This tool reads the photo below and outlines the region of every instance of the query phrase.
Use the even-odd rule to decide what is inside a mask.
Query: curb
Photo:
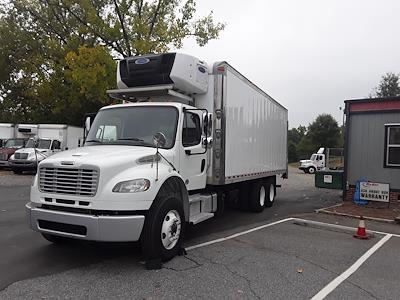
[[[324,208],[318,209],[314,211],[317,213],[323,213],[333,215],[343,216],[348,217],[355,218],[359,219],[360,217],[359,215],[355,215],[344,213],[335,212],[327,210],[329,208],[331,208],[339,205],[335,205],[335,206]],[[364,219],[374,221],[385,223],[389,223],[392,224],[397,223],[395,222],[397,221],[388,219],[371,217],[363,216]]]

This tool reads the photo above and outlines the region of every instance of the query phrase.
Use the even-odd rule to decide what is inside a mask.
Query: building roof
[[[377,98],[354,99],[352,100],[345,100],[346,108],[346,113],[370,112],[385,112],[400,111],[400,96],[395,97]]]

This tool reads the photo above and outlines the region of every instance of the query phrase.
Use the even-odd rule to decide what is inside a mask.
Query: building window
[[[396,124],[394,125],[388,124],[387,126],[386,124],[386,129],[385,162],[385,167],[400,167],[400,124]]]

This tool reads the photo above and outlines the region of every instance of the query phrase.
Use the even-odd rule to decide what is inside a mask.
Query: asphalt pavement
[[[58,247],[47,242],[37,233],[30,230],[25,223],[24,206],[29,200],[29,190],[32,177],[28,175],[17,176],[3,171],[0,175],[0,245],[2,254],[0,258],[0,270],[8,270],[0,273],[0,289],[4,289],[12,283],[26,279],[32,280],[36,277],[47,275],[56,275],[69,270],[73,271],[82,268],[106,270],[109,264],[123,269],[127,266],[134,266],[145,272],[143,266],[139,263],[142,259],[139,246],[135,244],[100,244],[94,243],[78,244],[67,247]],[[340,201],[340,191],[330,190],[320,190],[313,187],[313,175],[301,173],[291,168],[288,180],[283,181],[282,188],[278,189],[276,201],[273,207],[265,210],[261,213],[257,214],[230,209],[222,216],[189,228],[185,242],[186,246],[220,237],[230,232],[295,215],[299,215],[311,212],[315,209],[334,204]],[[87,282],[81,282],[82,287],[88,285]],[[105,272],[105,280],[111,275]],[[0,298],[5,295],[0,293]],[[46,277],[40,277],[39,281]]]

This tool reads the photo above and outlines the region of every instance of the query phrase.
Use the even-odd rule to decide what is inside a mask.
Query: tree
[[[306,127],[301,125],[297,128],[293,128],[288,131],[288,161],[290,162],[294,162],[298,161],[298,154],[297,147],[300,141],[305,134],[306,132]]]
[[[162,52],[181,47],[185,38],[194,37],[200,46],[204,46],[209,40],[218,38],[225,25],[214,21],[212,13],[195,20],[196,4],[194,0],[49,0],[8,0],[6,4],[0,7],[0,119],[4,122],[54,122],[82,125],[82,114],[95,111],[100,107],[110,102],[105,93],[106,89],[115,87],[115,63],[112,59],[152,52]]]
[[[385,97],[393,97],[400,96],[400,88],[399,75],[392,73],[389,72],[382,76],[379,84],[374,90],[371,96],[372,97],[384,98]]]
[[[337,147],[340,139],[340,129],[337,122],[331,115],[327,114],[322,114],[317,117],[315,121],[309,125],[307,134],[310,138],[311,143],[315,146],[316,150],[320,147]]]
[[[181,48],[185,38],[193,36],[201,47],[207,44],[209,40],[217,38],[226,25],[222,23],[215,23],[212,10],[208,15],[194,20],[194,15],[196,11],[196,4],[195,0],[109,0],[10,0],[12,14],[27,16],[17,25],[33,28],[45,36],[51,37],[63,45],[68,45],[72,41],[81,45],[85,43],[106,45],[115,55],[124,57],[155,52],[165,52],[172,48]]]
[[[331,148],[340,147],[342,145],[340,129],[337,122],[331,115],[327,114],[321,114],[308,126],[306,134],[303,136],[297,146],[297,154],[300,159],[307,158],[321,147]]]

